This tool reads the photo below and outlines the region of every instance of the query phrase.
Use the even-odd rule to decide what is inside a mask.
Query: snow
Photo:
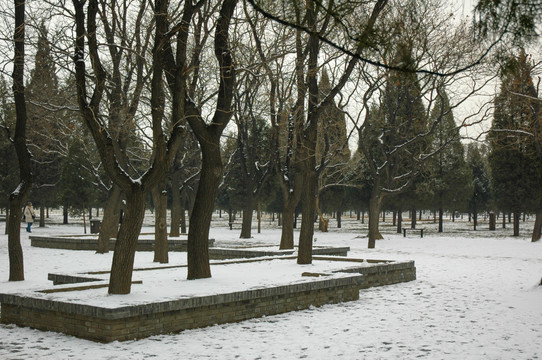
[[[190,359],[415,359],[542,359],[542,305],[542,287],[538,286],[542,275],[542,243],[531,243],[529,235],[533,219],[521,224],[521,237],[512,238],[510,228],[489,232],[483,222],[475,233],[466,221],[445,222],[443,234],[438,234],[432,221],[424,221],[424,239],[415,234],[404,236],[395,233],[389,222],[381,226],[385,239],[377,242],[376,249],[367,250],[366,226],[346,215],[342,219],[343,229],[334,228],[335,222],[331,219],[328,233],[317,233],[316,245],[351,246],[349,257],[390,260],[416,260],[417,281],[362,290],[358,301],[332,305],[245,321],[240,323],[220,325],[168,335],[154,336],[143,340],[100,344],[57,333],[45,332],[9,325],[0,325],[0,359],[163,359],[180,357]],[[99,255],[91,251],[78,251],[31,248],[27,233],[22,231],[26,281],[22,282],[8,282],[7,235],[0,235],[0,292],[20,292],[48,287],[47,272],[72,273],[93,270],[109,269],[113,253]],[[248,241],[239,239],[239,219],[230,232],[226,216],[221,220],[214,218],[210,236],[216,240],[215,246],[242,245],[278,245],[281,231],[269,220],[264,220],[261,235],[253,231],[253,238]],[[274,262],[266,262],[252,268],[251,273],[235,271],[236,266],[212,267],[213,278],[204,280],[219,288],[270,276],[267,268]],[[40,229],[36,223],[32,230],[35,235],[52,234],[82,234],[82,225],[50,225]],[[153,254],[149,252],[137,252],[136,267],[161,266],[152,262]],[[185,273],[179,268],[164,273],[176,284],[197,284],[185,280]],[[186,265],[186,253],[171,252],[169,265]],[[271,271],[282,271],[287,277],[297,266],[287,261]],[[150,283],[143,278],[143,285],[132,285],[132,298],[143,297],[142,289]],[[146,218],[144,233],[152,230],[152,214]],[[164,285],[165,279],[156,279],[156,286]],[[198,293],[198,284],[188,290]],[[102,294],[99,298],[108,300],[112,298]],[[172,290],[162,289],[161,295]],[[302,268],[298,272],[313,271]]]

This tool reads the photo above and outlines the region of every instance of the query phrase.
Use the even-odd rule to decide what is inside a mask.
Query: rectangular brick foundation
[[[14,324],[43,330],[60,332],[91,340],[102,342],[120,341],[140,338],[161,334],[225,323],[236,322],[252,318],[304,309],[309,307],[355,300],[359,299],[359,291],[364,281],[364,275],[352,275],[347,277],[332,278],[282,286],[216,295],[182,299],[164,302],[115,308],[106,308],[7,294],[0,294],[1,310],[1,322],[5,324]]]

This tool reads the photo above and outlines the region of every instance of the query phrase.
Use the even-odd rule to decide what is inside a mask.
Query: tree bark
[[[312,171],[305,167],[304,181],[305,185],[302,192],[302,219],[299,240],[299,246],[297,264],[312,264],[312,251],[314,228],[314,221],[316,213],[316,195],[317,191],[316,186],[316,174],[314,169],[315,163],[314,153],[313,156],[305,160],[307,168],[312,166]]]
[[[379,184],[375,184],[372,189],[369,204],[369,223],[368,244],[368,248],[375,248],[376,240],[383,239],[382,235],[379,231],[379,223],[381,206],[383,197],[380,192]]]
[[[180,190],[181,182],[181,170],[176,170],[178,171],[174,171],[171,177],[172,200],[171,211],[171,218],[170,231],[169,235],[172,237],[176,237],[180,236],[181,216],[181,195]]]
[[[542,236],[542,210],[536,211],[536,215],[534,227],[531,241],[534,242],[539,241]]]
[[[494,212],[490,212],[489,215],[489,230],[496,230],[496,214]]]
[[[247,207],[242,212],[242,226],[240,236],[241,239],[249,239],[253,236],[251,236],[251,231],[253,215],[253,203],[252,201],[248,201]]]
[[[15,191],[10,194],[9,201],[8,242],[9,270],[9,281],[20,281],[24,280],[24,272],[23,253],[20,238],[20,226],[23,206],[27,198],[32,186],[31,162],[31,157],[26,144],[26,128],[27,116],[24,83],[25,39],[25,0],[15,0],[15,12],[14,43],[14,63],[12,76],[13,80],[13,89],[16,112],[16,120],[15,135],[13,141],[17,156],[19,168],[19,183]]]
[[[257,223],[258,221],[257,228],[257,233],[260,234],[261,232],[261,223],[262,217],[261,204],[261,200],[258,200],[257,205]]]
[[[219,136],[212,141],[200,141],[202,153],[202,162],[200,178],[195,203],[190,218],[190,224],[188,232],[188,279],[194,279],[207,278],[211,277],[208,248],[209,232],[212,215],[219,185],[222,178],[222,165],[220,153]]]
[[[68,224],[68,208],[67,206],[63,206],[63,223],[64,225]]]
[[[165,263],[169,263],[168,255],[169,247],[168,249],[167,226],[167,200],[166,179],[164,178],[152,189],[152,194],[155,210],[155,229],[154,262]]]
[[[438,232],[441,233],[443,232],[443,208],[441,207],[439,207],[439,213]]]
[[[294,216],[296,204],[292,206],[292,204],[286,205],[283,207],[282,216],[282,221],[281,238],[279,250],[291,249],[294,249],[294,220],[295,214]]]
[[[411,229],[416,229],[416,227],[417,213],[415,209],[412,209],[411,212]]]
[[[46,206],[42,205],[40,207],[40,212],[39,227],[45,227],[45,207]]]
[[[109,193],[109,197],[104,208],[102,221],[98,238],[98,246],[97,253],[109,253],[109,240],[112,238],[117,238],[119,229],[120,210],[122,198],[122,191],[120,187],[114,184]]]
[[[137,188],[126,194],[126,203],[125,216],[121,225],[116,243],[114,252],[109,285],[109,294],[129,294],[131,289],[131,283],[136,247],[144,217],[145,203],[147,193]]]
[[[397,227],[396,232],[400,234],[402,231],[402,209],[399,209],[397,212]]]
[[[520,219],[521,213],[517,211],[514,211],[513,214],[513,236],[517,237],[518,236],[520,235],[519,227],[520,223]]]
[[[473,227],[475,231],[477,230],[478,218],[478,214],[476,210],[473,213],[473,221],[474,227]]]

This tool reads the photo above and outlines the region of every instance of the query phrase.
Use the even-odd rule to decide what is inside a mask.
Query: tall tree
[[[58,189],[57,184],[60,177],[63,146],[69,142],[62,130],[63,118],[66,114],[63,110],[65,101],[60,97],[59,83],[54,60],[51,51],[51,45],[47,37],[48,33],[45,23],[41,23],[38,28],[37,51],[35,57],[35,65],[30,74],[30,80],[27,87],[28,129],[29,146],[32,152],[32,166],[34,178],[34,190],[32,194],[33,203],[40,206],[40,226],[44,226],[45,207],[54,204]]]
[[[438,123],[433,135],[432,149],[438,153],[428,161],[428,174],[429,176],[428,185],[435,200],[432,205],[437,205],[439,215],[438,232],[443,232],[443,210],[462,210],[467,208],[467,201],[472,197],[472,173],[465,160],[464,150],[463,145],[460,140],[459,128],[455,122],[454,117],[445,88],[441,88],[439,92],[431,116],[431,122]],[[440,115],[441,119],[437,119]]]
[[[24,272],[23,253],[20,238],[20,225],[23,206],[31,189],[32,184],[31,161],[31,156],[26,143],[26,134],[27,114],[25,97],[24,76],[25,50],[25,0],[14,0],[15,11],[14,34],[13,38],[15,51],[13,59],[14,66],[12,75],[13,81],[13,87],[16,115],[15,133],[12,141],[14,145],[19,164],[19,184],[10,195],[10,204],[8,226],[9,279],[9,281],[20,281],[24,280]]]
[[[167,1],[157,1],[153,12],[155,23],[154,47],[152,51],[153,63],[151,78],[151,121],[153,152],[149,167],[143,175],[138,174],[123,150],[123,146],[117,141],[123,137],[113,135],[117,131],[121,131],[118,122],[106,123],[103,118],[101,108],[108,79],[120,77],[117,66],[113,68],[113,76],[109,78],[103,62],[105,54],[98,49],[99,37],[102,29],[109,27],[107,12],[116,6],[109,7],[107,2],[89,1],[85,10],[85,1],[74,0],[76,27],[75,57],[74,57],[79,105],[82,117],[94,139],[107,174],[126,196],[126,209],[124,218],[118,234],[111,270],[109,293],[116,294],[126,294],[130,292],[135,250],[143,219],[146,197],[150,190],[165,177],[180,143],[181,136],[184,131],[184,122],[179,107],[179,102],[175,102],[171,114],[169,138],[164,133],[164,116],[163,62],[168,35]],[[135,47],[139,52],[145,47],[140,40],[145,38],[142,27],[147,4],[142,2],[140,8],[135,10],[136,26],[134,31]],[[126,46],[117,46],[115,37],[109,37],[106,41],[113,63],[119,62]],[[127,87],[135,98],[139,97],[144,79],[140,78],[133,88]],[[88,77],[85,57],[87,44],[94,77]],[[134,101],[132,110],[121,120],[132,122],[137,109],[138,101]],[[173,92],[172,97],[177,99],[182,88],[180,76],[177,82],[179,92]],[[109,114],[114,117],[122,114],[114,111]],[[126,37],[117,38],[124,44]],[[121,85],[113,81],[112,87]],[[112,106],[118,106],[117,102],[111,102]],[[99,13],[101,23],[96,21]],[[179,74],[179,69],[171,74]],[[141,67],[143,62],[137,62]],[[92,79],[94,84],[88,83]]]
[[[472,196],[469,202],[469,211],[473,216],[474,231],[477,229],[478,214],[489,209],[490,193],[490,183],[489,166],[487,162],[487,146],[474,143],[470,143],[467,147],[467,163],[471,169],[473,182],[473,191]]]
[[[521,49],[518,55],[511,55],[505,63],[502,69],[500,92],[495,100],[495,107],[492,125],[488,138],[490,146],[489,163],[491,170],[492,186],[497,206],[504,211],[511,211],[514,215],[514,236],[519,236],[519,218],[522,211],[530,210],[540,205],[540,173],[542,168],[537,160],[537,144],[534,137],[524,135],[531,134],[533,128],[538,127],[539,115],[539,102],[531,73],[533,66],[528,55]]]
[[[427,150],[427,137],[420,137],[427,132],[427,120],[425,114],[425,108],[422,102],[422,92],[416,73],[412,72],[391,71],[387,74],[385,89],[379,107],[369,111],[360,135],[363,140],[360,147],[369,165],[373,180],[371,197],[369,203],[369,248],[374,248],[376,239],[382,238],[379,232],[379,216],[383,199],[388,193],[381,189],[393,189],[404,190],[419,171],[419,164],[417,160],[422,153]],[[412,53],[412,47],[407,44],[401,44],[394,56],[394,64],[400,64],[414,71],[416,65]]]

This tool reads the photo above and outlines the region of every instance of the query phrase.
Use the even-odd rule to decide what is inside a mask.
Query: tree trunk
[[[180,236],[181,216],[181,194],[179,190],[181,182],[181,171],[174,171],[171,177],[172,200],[171,211],[171,218],[170,231],[169,235],[172,237],[176,237]]]
[[[417,213],[415,209],[412,209],[411,212],[411,229],[416,229],[416,224],[417,216],[416,218]]]
[[[489,217],[489,230],[496,230],[496,214],[494,212],[490,212]]]
[[[382,200],[383,199],[381,195],[377,185],[375,185],[372,190],[370,199],[369,204],[369,223],[368,244],[368,248],[375,248],[376,240],[383,238],[379,231],[379,223]]]
[[[186,211],[183,199],[181,198],[180,217],[181,232],[182,234],[186,234],[187,232],[186,215]]]
[[[393,210],[392,215],[392,226],[396,226],[397,224],[397,211],[395,210]]]
[[[362,210],[362,212],[361,223],[364,224],[365,222],[365,210]]]
[[[45,208],[47,208],[43,205],[40,206],[40,212],[39,225],[40,229],[41,227],[45,227]]]
[[[261,205],[261,200],[258,200],[257,205],[257,223],[258,221],[257,228],[257,233],[260,234],[261,232],[261,222],[262,218]]]
[[[153,262],[165,263],[169,263],[168,254],[169,248],[168,248],[167,225],[167,200],[166,179],[164,178],[152,190],[152,195],[155,211],[155,234],[154,257]]]
[[[251,234],[251,230],[253,214],[253,201],[248,201],[247,206],[242,212],[242,224],[240,238],[243,239],[249,239],[252,237]]]
[[[316,174],[314,169],[315,163],[314,155],[305,160],[306,162],[304,169],[304,183],[305,185],[302,192],[302,219],[299,240],[299,246],[297,264],[312,264],[312,251],[314,228],[314,221],[316,214],[316,197],[317,192],[316,188],[317,184]]]
[[[23,206],[30,192],[32,185],[31,160],[26,141],[26,129],[27,117],[24,82],[25,46],[25,0],[15,0],[14,53],[13,63],[14,63],[12,76],[13,80],[13,91],[15,104],[16,116],[15,134],[13,140],[18,161],[19,171],[19,183],[15,191],[10,194],[9,201],[8,239],[9,273],[9,281],[20,281],[24,280],[24,273],[23,254],[20,239],[20,226]]]
[[[439,213],[438,232],[441,233],[443,232],[443,211],[442,207],[439,207]]]
[[[542,210],[536,211],[536,215],[534,227],[532,237],[532,242],[535,242],[539,240],[542,236]]]
[[[9,209],[9,205],[6,209],[6,214],[5,231],[5,235],[8,235],[9,221],[9,219],[10,215],[9,217],[10,212]]]
[[[342,211],[340,208],[337,212],[337,228],[341,228],[342,226]]]
[[[146,197],[147,193],[139,189],[135,189],[126,194],[126,204],[125,215],[119,231],[118,237],[115,245],[109,285],[109,294],[129,294],[131,289],[131,284],[136,247],[144,217]]]
[[[222,165],[220,153],[219,137],[200,142],[202,154],[202,159],[201,172],[194,206],[190,215],[190,224],[188,234],[188,279],[194,279],[207,278],[211,277],[208,247],[210,226],[219,184],[222,179]]]
[[[119,229],[120,210],[122,198],[122,191],[120,187],[114,184],[111,189],[104,210],[98,238],[98,246],[97,253],[109,253],[109,240],[112,238],[117,238]]]
[[[295,214],[294,216],[296,204],[292,205],[293,204],[286,205],[283,207],[282,216],[282,225],[280,246],[279,249],[281,250],[290,249],[294,249],[294,222]]]
[[[399,209],[397,212],[397,227],[396,232],[400,234],[402,231],[402,209]]]
[[[82,210],[83,220],[84,234],[87,234],[87,228],[86,211],[85,207],[83,204]]]
[[[280,213],[277,213],[277,223],[279,227],[282,227],[282,213],[278,212]]]
[[[63,206],[63,224],[68,224],[68,208],[67,206]]]
[[[29,188],[25,194],[18,193],[18,196],[11,194],[10,199],[9,219],[8,224],[8,243],[9,265],[9,281],[24,281],[24,270],[23,253],[20,238],[20,225],[22,218],[22,209],[25,202],[25,198],[29,192]]]
[[[513,236],[517,237],[520,233],[519,229],[521,213],[517,211],[514,211],[513,214]]]
[[[478,214],[476,210],[473,213],[473,221],[474,227],[473,227],[475,231],[477,230],[478,218]]]
[[[502,228],[505,229],[506,227],[506,215],[504,211],[503,210],[502,217]]]

